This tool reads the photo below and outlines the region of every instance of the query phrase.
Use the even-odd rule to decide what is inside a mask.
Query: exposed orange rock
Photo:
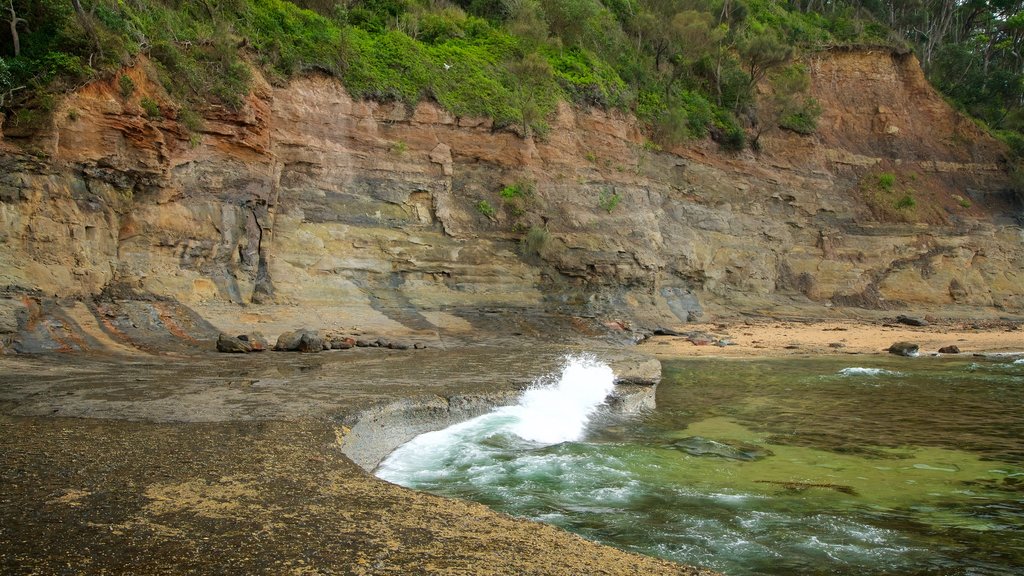
[[[708,140],[665,151],[651,149],[637,120],[619,112],[559,106],[546,139],[524,139],[485,120],[455,117],[429,101],[407,110],[403,104],[354,101],[335,79],[311,74],[278,88],[259,80],[240,111],[214,106],[203,110],[203,128],[193,135],[177,121],[177,108],[147,75],[145,62],[127,71],[138,90],[124,98],[113,80],[94,83],[65,98],[50,130],[29,144],[51,154],[45,161],[25,155],[6,143],[0,159],[7,174],[0,196],[4,217],[0,283],[12,291],[61,296],[91,296],[116,285],[186,303],[221,329],[245,332],[237,306],[251,303],[271,325],[317,324],[327,315],[411,330],[431,330],[425,315],[414,321],[403,310],[435,311],[451,306],[537,308],[556,301],[624,315],[648,325],[694,320],[704,313],[768,311],[788,307],[829,313],[829,309],[915,307],[961,314],[1019,312],[1024,306],[1024,250],[1009,200],[1001,145],[953,111],[927,83],[913,57],[876,50],[835,50],[809,56],[813,93],[824,109],[817,135],[802,136],[778,130],[762,137],[763,152],[727,153]],[[873,184],[883,171],[896,175],[895,194],[912,194],[916,206],[900,209]],[[525,255],[519,242],[531,228],[546,231],[544,244]],[[518,199],[501,198],[501,189],[517,182],[531,185],[532,195]],[[143,96],[158,102],[162,118],[148,118],[138,103]]]

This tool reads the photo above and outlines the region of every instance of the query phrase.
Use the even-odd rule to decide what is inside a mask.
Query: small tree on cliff
[[[821,108],[817,100],[809,96],[810,78],[804,65],[796,64],[771,73],[768,78],[767,91],[757,98],[752,117],[753,133],[750,142],[751,147],[756,150],[760,147],[759,138],[764,134],[780,127],[804,134],[813,133],[816,128],[817,120],[821,113]]]
[[[738,49],[749,75],[749,85],[752,89],[767,76],[770,71],[789,62],[793,54],[793,47],[783,43],[775,33],[769,30],[752,30],[739,44]]]
[[[549,86],[552,76],[552,69],[546,58],[536,52],[531,52],[521,59],[509,64],[509,71],[511,76],[514,105],[518,114],[524,138],[529,138],[532,134],[533,127],[543,120],[541,101],[544,92]]]

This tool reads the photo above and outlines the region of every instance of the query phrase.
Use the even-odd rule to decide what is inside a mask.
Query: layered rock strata
[[[863,50],[823,52],[808,59],[814,91],[824,110],[818,133],[810,138],[778,131],[764,136],[762,152],[728,153],[707,141],[664,151],[648,144],[636,120],[614,112],[560,107],[544,140],[523,139],[480,119],[454,117],[429,102],[415,107],[353,100],[336,80],[313,75],[280,87],[259,83],[239,112],[209,107],[201,130],[190,134],[176,119],[176,109],[147,75],[145,61],[129,72],[139,90],[127,101],[110,82],[95,82],[64,99],[49,130],[25,140],[8,130],[0,163],[0,280],[7,298],[0,303],[0,325],[9,347],[32,326],[33,309],[54,302],[64,316],[80,310],[68,332],[112,334],[95,304],[80,304],[102,294],[107,300],[181,304],[213,325],[189,337],[257,329],[271,336],[299,326],[367,325],[380,333],[431,333],[473,330],[459,310],[570,308],[650,326],[691,321],[709,309],[753,312],[794,306],[822,310],[827,307],[1021,310],[1024,306],[1024,241],[999,144],[949,108],[925,81],[913,56]],[[875,183],[881,173],[893,175],[897,191],[914,199],[914,209],[898,208]],[[161,117],[148,117],[136,100],[144,96],[161,103]]]

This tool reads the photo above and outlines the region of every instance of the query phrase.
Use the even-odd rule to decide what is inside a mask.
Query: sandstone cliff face
[[[49,135],[30,144],[42,152],[30,156],[8,142],[0,160],[0,282],[9,297],[0,303],[0,332],[12,333],[47,315],[37,309],[46,299],[90,298],[104,291],[109,300],[180,302],[220,329],[261,328],[271,334],[302,322],[315,325],[370,324],[390,332],[470,329],[458,309],[569,307],[653,324],[685,322],[708,308],[753,311],[787,307],[987,306],[1012,311],[1024,309],[1024,236],[1001,192],[1007,184],[999,146],[954,112],[927,85],[914,58],[862,51],[822,53],[810,59],[814,92],[825,110],[817,136],[769,133],[762,153],[728,154],[705,142],[666,152],[648,147],[636,122],[617,113],[561,107],[545,141],[524,140],[478,119],[456,118],[428,103],[409,111],[400,105],[353,101],[334,79],[312,76],[283,87],[257,86],[241,113],[206,109],[202,133],[189,135],[166,105],[160,118],[149,118],[137,104],[139,95],[166,102],[141,65],[130,72],[141,92],[127,103],[112,84],[95,83],[65,99]],[[917,198],[916,214],[887,218],[871,179],[884,170]],[[109,336],[101,309],[93,306],[58,326],[69,333],[91,327]],[[154,302],[135,312],[173,333]],[[525,193],[509,199],[500,191],[518,182]]]

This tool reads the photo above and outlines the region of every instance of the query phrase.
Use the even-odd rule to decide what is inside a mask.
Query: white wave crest
[[[879,368],[859,367],[850,367],[839,370],[838,374],[844,376],[898,376],[902,374],[899,372]]]

